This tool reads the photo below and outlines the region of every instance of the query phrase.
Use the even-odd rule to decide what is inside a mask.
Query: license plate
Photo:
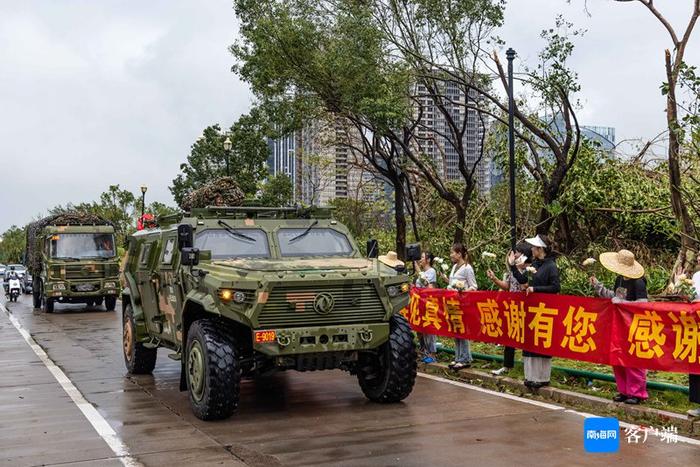
[[[276,332],[273,330],[268,330],[266,331],[255,331],[254,335],[256,343],[263,343],[274,342],[276,339]]]
[[[80,284],[76,286],[76,290],[79,292],[87,292],[92,291],[95,289],[94,285],[90,284]]]

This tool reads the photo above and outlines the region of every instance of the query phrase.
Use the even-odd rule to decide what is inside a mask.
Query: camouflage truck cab
[[[187,390],[194,413],[203,420],[228,418],[238,406],[240,378],[284,370],[320,370],[340,368],[357,375],[362,392],[374,402],[397,402],[410,395],[416,375],[416,357],[411,330],[399,311],[408,305],[409,279],[376,260],[363,257],[347,228],[326,214],[304,219],[293,208],[236,208],[193,209],[191,214],[174,217],[159,228],[135,233],[130,239],[123,279],[123,346],[126,366],[131,373],[149,373],[154,369],[158,347],[169,349],[169,357],[182,362],[181,390]]]
[[[118,297],[121,292],[119,281],[119,264],[116,251],[113,225],[103,225],[71,223],[67,224],[53,223],[40,226],[27,241],[27,250],[30,260],[28,267],[34,279],[33,298],[35,308],[41,308],[48,313],[52,313],[56,303],[85,303],[91,306],[105,304],[107,311],[114,311]]]

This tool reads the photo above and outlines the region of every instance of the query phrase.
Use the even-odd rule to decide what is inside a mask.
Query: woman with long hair
[[[450,256],[453,266],[450,274],[447,279],[448,283],[448,289],[462,291],[472,291],[477,290],[477,283],[473,267],[471,266],[468,253],[464,245],[460,243],[456,243],[451,246]],[[454,370],[470,367],[472,362],[472,357],[470,349],[470,341],[466,339],[455,339],[455,360],[450,363],[449,367]]]

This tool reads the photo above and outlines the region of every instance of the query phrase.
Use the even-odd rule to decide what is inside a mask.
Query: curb
[[[685,415],[653,408],[616,403],[608,399],[552,387],[545,387],[535,390],[531,390],[524,385],[523,381],[504,376],[497,376],[474,369],[463,369],[456,372],[448,368],[446,364],[440,363],[423,364],[419,362],[419,369],[427,373],[465,380],[473,384],[511,393],[517,396],[541,399],[599,414],[613,415],[629,423],[644,424],[658,427],[672,425],[689,435],[700,436],[700,420],[691,418]]]

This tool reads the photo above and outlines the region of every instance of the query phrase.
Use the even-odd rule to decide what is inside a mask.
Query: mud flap
[[[184,359],[182,359],[181,368],[180,383],[179,387],[180,391],[187,391],[186,370],[185,366]]]

